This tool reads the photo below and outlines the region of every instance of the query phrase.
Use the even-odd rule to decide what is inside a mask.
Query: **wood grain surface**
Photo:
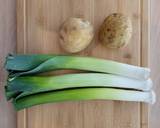
[[[108,49],[101,45],[96,36],[93,42],[87,49],[80,53],[80,55],[91,56],[108,59],[115,60],[122,62],[140,66],[148,66],[148,48],[149,43],[148,26],[148,9],[149,11],[148,4],[149,5],[147,0],[101,0],[65,0],[67,1],[59,0],[17,0],[17,17],[18,15],[17,24],[17,53],[39,53],[66,54],[61,48],[59,44],[59,38],[58,34],[60,26],[67,18],[72,17],[81,17],[89,20],[94,26],[96,34],[99,27],[105,18],[107,16],[112,13],[117,12],[123,13],[127,15],[131,18],[133,26],[133,35],[130,43],[127,47],[118,50]],[[38,128],[51,127],[64,128],[62,127],[71,128],[78,128],[82,127],[87,128],[95,127],[106,128],[148,128],[148,108],[146,105],[134,102],[104,101],[97,101],[72,102],[49,104],[41,105],[30,108],[22,111],[18,113],[18,128]]]
[[[14,51],[15,48],[16,36],[15,30],[16,26],[16,22],[15,24],[16,19],[15,15],[16,15],[15,11],[16,7],[15,0],[0,0],[0,75],[1,82],[0,95],[0,128],[16,128],[16,117],[15,113],[12,108],[11,104],[9,104],[5,101],[3,93],[3,89],[2,86],[4,86],[4,82],[3,84],[5,74],[3,68],[4,59],[5,55],[9,52]],[[160,59],[160,49],[159,51],[160,43],[159,44],[160,36],[160,25],[159,23],[160,19],[160,15],[159,10],[160,12],[159,4],[160,6],[160,1],[158,0],[151,0],[151,49],[150,56],[151,54],[150,66],[152,70],[152,78],[154,82],[154,87],[158,97],[159,97],[160,87],[159,88],[160,78],[160,65],[159,67]],[[150,122],[150,128],[159,128],[160,124],[160,111],[159,106],[160,108],[160,101],[157,97],[157,101],[155,105],[151,107]],[[97,125],[93,127],[98,127]],[[84,126],[80,126],[78,127],[82,127]],[[73,110],[74,112],[74,107]]]
[[[160,116],[160,65],[160,49],[159,51],[160,45],[160,12],[159,14],[160,10],[159,4],[160,6],[160,1],[158,0],[152,0],[151,7],[151,50],[150,54],[151,58],[150,60],[151,74],[154,84],[154,88],[156,92],[157,98],[156,104],[153,106],[151,108],[150,124],[151,128],[159,128],[160,126],[160,120],[159,122]]]
[[[5,57],[9,52],[13,52],[15,50],[16,42],[16,11],[15,4],[16,6],[15,0],[0,0],[0,128],[16,128],[16,113],[13,108],[11,104],[7,102],[4,96],[4,91],[3,87],[5,83],[6,76],[6,72],[4,72],[4,68],[3,67],[5,59]]]

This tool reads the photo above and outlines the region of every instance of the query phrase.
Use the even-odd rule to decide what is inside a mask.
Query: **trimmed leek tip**
[[[151,97],[149,102],[150,104],[154,104],[156,101],[156,95],[154,91],[152,89],[151,94],[151,96],[149,97]]]
[[[121,76],[133,78],[137,79],[144,80],[148,79],[150,75],[150,70],[147,68],[140,67],[127,64],[121,63],[114,61],[102,59],[99,59],[91,57],[70,56],[56,55],[43,55],[39,54],[39,55],[11,55],[7,57],[5,66],[6,68],[9,72],[11,77],[23,75],[30,75],[45,72],[54,70],[67,69],[83,70],[88,71],[96,72],[107,73]],[[18,73],[15,72],[19,71],[18,72]]]
[[[68,101],[72,101],[91,100],[113,100],[130,101],[143,102],[153,104],[155,101],[155,94],[153,91],[147,92],[134,91],[118,89],[104,88],[82,88],[80,89],[72,89],[66,90],[41,93],[35,95],[31,95],[24,97],[20,97],[13,100],[13,104],[14,104],[16,110],[20,110],[26,108],[36,105],[47,103],[61,102]]]

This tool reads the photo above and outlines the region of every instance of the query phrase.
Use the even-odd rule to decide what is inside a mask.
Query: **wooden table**
[[[15,50],[16,38],[16,24],[15,17],[16,13],[15,6],[15,0],[0,0],[1,3],[4,3],[0,5],[0,128],[12,128],[16,127],[16,115],[10,104],[6,102],[3,96],[3,87],[1,87],[5,84],[3,83],[5,78],[4,71],[2,65],[2,64],[7,53]],[[151,63],[150,61],[152,72],[152,77],[155,83],[154,87],[157,93],[160,92],[158,85],[160,82],[160,72],[159,74],[160,68],[159,66],[160,58],[158,55],[160,55],[160,51],[158,48],[160,47],[160,43],[158,41],[160,38],[158,37],[159,32],[158,27],[160,27],[158,23],[159,18],[160,20],[160,16],[158,12],[160,1],[156,0],[151,0],[152,4],[151,5],[152,12],[151,13],[151,22],[152,20],[151,29]],[[157,102],[151,109],[151,120],[150,118],[151,123],[151,127],[158,128],[160,123],[159,124],[160,111],[158,111],[158,107],[160,103],[157,98]]]

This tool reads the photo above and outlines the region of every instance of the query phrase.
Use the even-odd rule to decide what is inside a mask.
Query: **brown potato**
[[[86,48],[90,43],[93,38],[94,34],[93,30],[93,26],[87,21],[80,18],[71,18],[66,21],[65,21],[60,30],[60,43],[63,49],[64,49],[68,52],[73,53],[79,52]]]
[[[132,24],[130,19],[122,14],[118,13],[114,13],[114,14],[109,15],[104,21],[100,28],[99,35],[99,39],[103,44],[109,48],[120,48],[126,45],[129,41],[131,37],[132,33]]]

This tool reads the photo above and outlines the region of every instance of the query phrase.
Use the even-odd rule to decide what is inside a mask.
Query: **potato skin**
[[[68,52],[70,53],[74,53],[79,52],[86,48],[90,43],[93,38],[94,34],[93,30],[93,26],[87,21],[83,19],[79,18],[71,18],[64,22],[65,23],[61,26],[60,33],[60,43],[63,49]]]
[[[132,33],[132,24],[130,19],[124,15],[119,13],[114,13],[110,15],[104,20],[104,21],[100,28],[99,33],[99,38],[100,42],[101,42],[106,46],[109,48],[120,48],[128,44],[129,41],[131,37]]]

